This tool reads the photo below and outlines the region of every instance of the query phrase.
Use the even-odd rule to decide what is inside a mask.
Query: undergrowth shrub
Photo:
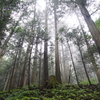
[[[0,100],[100,100],[100,86],[98,85],[87,86],[87,85],[85,86],[84,84],[84,88],[81,88],[77,85],[69,85],[65,84],[67,85],[59,85],[55,88],[49,89],[44,88],[46,89],[41,88],[43,89],[39,89],[38,87],[31,86],[33,87],[31,89],[26,87],[23,88],[18,90],[14,89],[16,90],[10,90],[13,91],[9,93],[5,92],[6,93],[0,92],[1,93],[0,96]]]
[[[86,85],[90,85],[89,84],[88,80],[84,80],[79,83],[81,84]],[[97,80],[95,79],[91,79],[90,82],[91,80],[91,84],[97,84]]]

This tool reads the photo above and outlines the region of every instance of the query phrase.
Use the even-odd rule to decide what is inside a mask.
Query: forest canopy
[[[33,85],[43,86],[47,85],[47,87],[52,87],[56,88],[56,85],[67,84],[76,85],[80,86],[80,84],[88,84],[86,85],[98,84],[100,81],[100,2],[97,0],[1,0],[0,3],[0,91],[10,91],[13,89],[25,87]],[[50,78],[48,77],[53,76]],[[53,86],[50,85],[53,84]]]

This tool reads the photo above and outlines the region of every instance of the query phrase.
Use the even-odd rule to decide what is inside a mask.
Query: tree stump
[[[45,83],[44,87],[47,88],[54,88],[58,85],[60,84],[56,79],[56,77],[54,75],[50,75],[47,82]]]

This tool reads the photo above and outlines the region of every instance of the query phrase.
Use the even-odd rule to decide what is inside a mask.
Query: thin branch
[[[100,8],[97,8],[95,11],[90,14],[91,15],[92,15],[99,10],[100,10]]]

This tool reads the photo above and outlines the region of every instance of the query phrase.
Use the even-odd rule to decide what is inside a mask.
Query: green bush
[[[79,83],[81,84],[86,85],[90,85],[89,84],[88,80],[84,80]],[[91,79],[90,82],[91,80],[91,84],[97,84],[97,80],[95,79]]]

